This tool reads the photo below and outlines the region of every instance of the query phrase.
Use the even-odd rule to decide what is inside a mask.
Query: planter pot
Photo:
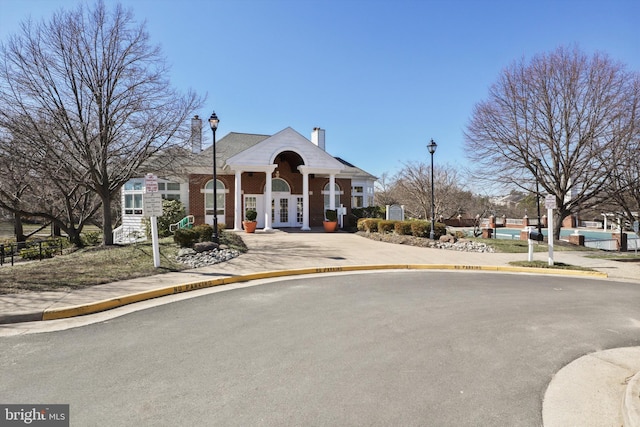
[[[243,226],[246,233],[254,233],[256,229],[257,223],[256,221],[243,221]]]
[[[331,222],[333,221],[324,221],[323,224],[325,232],[334,232],[336,231],[338,226],[338,222],[337,221]]]

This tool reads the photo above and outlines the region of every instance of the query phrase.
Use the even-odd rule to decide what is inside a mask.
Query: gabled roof
[[[302,159],[305,167],[315,169],[339,173],[344,168],[343,164],[330,155],[306,138],[290,127],[288,127],[275,134],[240,152],[226,159],[226,164],[230,166],[232,169],[237,168],[263,167],[274,162],[277,155],[283,152],[290,151],[297,153]]]
[[[268,138],[269,135],[254,134],[231,132],[216,142],[216,164],[219,169],[223,167],[226,163],[227,159],[251,147]],[[212,167],[213,149],[211,145],[201,152],[194,155],[191,161],[190,173],[209,173]]]
[[[273,135],[255,134],[231,132],[216,142],[216,162],[218,170],[223,169],[228,166],[232,169],[236,166],[240,168],[263,167],[274,161],[275,156],[285,151],[293,151],[300,155],[305,162],[305,166],[311,170],[324,171],[366,179],[376,179],[376,177],[340,158],[334,157],[290,127],[288,127]],[[190,155],[188,161],[191,165],[187,167],[189,173],[206,174],[211,172],[213,154],[212,145],[197,154]]]
[[[216,156],[219,162],[223,164],[231,157],[252,147],[271,136],[268,135],[254,134],[231,132],[218,141],[216,141]],[[212,158],[212,146],[211,146],[201,152],[200,155],[205,157]]]

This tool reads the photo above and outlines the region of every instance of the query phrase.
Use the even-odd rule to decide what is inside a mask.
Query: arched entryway
[[[290,185],[282,178],[277,177],[272,179],[272,189],[271,210],[272,226],[276,228],[289,227],[298,227],[302,225],[302,195],[292,195]]]

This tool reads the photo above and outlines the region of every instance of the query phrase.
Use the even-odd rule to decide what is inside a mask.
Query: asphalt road
[[[408,271],[298,278],[208,295],[143,310],[96,324],[56,332],[0,338],[0,403],[70,403],[71,426],[219,425],[224,426],[400,425],[405,426],[541,426],[542,397],[553,374],[571,361],[587,353],[609,348],[640,345],[640,288],[636,284],[576,278],[483,273]]]

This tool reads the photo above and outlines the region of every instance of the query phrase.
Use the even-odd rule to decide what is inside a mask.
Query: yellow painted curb
[[[442,264],[386,264],[384,265],[362,265],[309,268],[261,272],[237,276],[233,276],[166,287],[127,295],[91,303],[56,309],[47,309],[43,311],[42,320],[52,320],[80,316],[99,312],[150,299],[227,284],[235,283],[268,278],[325,273],[333,273],[355,271],[382,270],[425,270],[486,271],[509,272],[521,272],[539,274],[581,276],[587,276],[597,278],[608,278],[606,273],[586,271],[559,269],[498,266],[456,265]]]

